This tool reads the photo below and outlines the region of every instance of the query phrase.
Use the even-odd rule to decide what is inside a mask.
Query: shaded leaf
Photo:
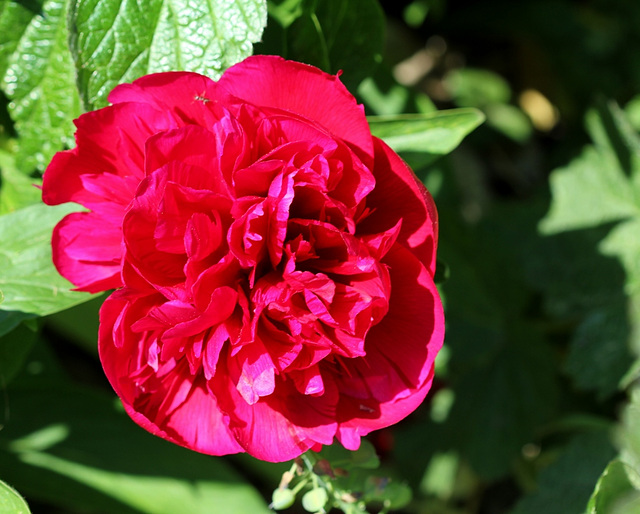
[[[578,435],[569,443],[557,459],[540,473],[538,490],[527,496],[518,503],[512,514],[580,514],[584,513],[591,493],[601,471],[614,456],[615,452],[606,431]]]
[[[630,332],[629,322],[626,310],[626,302],[621,301],[616,303],[605,305],[589,312],[577,328],[572,338],[569,354],[565,363],[565,369],[572,377],[576,386],[583,390],[596,390],[600,398],[605,398],[616,392],[621,381],[633,361],[627,343]]]
[[[80,114],[80,101],[75,85],[75,73],[67,42],[66,5],[65,0],[45,0],[42,6],[42,12],[33,15],[18,44],[8,59],[8,66],[1,85],[11,101],[9,109],[20,137],[16,161],[21,171],[29,172],[36,168],[42,170],[56,151],[73,144],[73,130],[72,120]]]
[[[31,329],[24,324],[22,324],[10,332],[0,336],[0,389],[3,389],[14,377],[21,369],[31,349],[37,338],[37,331]],[[5,313],[0,310],[0,320]]]
[[[77,205],[70,204],[53,207],[37,204],[0,217],[0,240],[3,244],[0,248],[0,292],[2,296],[0,303],[0,309],[7,311],[18,311],[40,315],[45,315],[62,310],[91,298],[89,294],[69,291],[72,285],[58,274],[51,260],[51,235],[54,226],[63,216],[78,209]]]
[[[36,317],[36,315],[27,313],[19,312],[15,312],[0,310],[0,337],[1,337],[8,333],[19,325],[22,321]]]
[[[286,58],[314,65],[330,73],[344,72],[342,79],[346,86],[353,91],[362,80],[368,76],[382,57],[385,22],[383,12],[376,0],[352,0],[348,3],[341,0],[305,0],[302,13],[286,30],[287,46]]]
[[[87,109],[103,107],[107,102],[107,95],[117,84],[131,81],[145,74],[164,71],[179,70],[199,72],[216,80],[226,68],[252,54],[252,43],[259,40],[266,22],[266,0],[251,0],[72,0],[70,11],[71,48],[78,72],[78,86]]]
[[[11,416],[0,434],[0,473],[23,491],[26,496],[76,511],[160,514],[230,512],[241,514],[268,513],[266,504],[253,488],[245,482],[225,460],[196,453],[167,442],[142,430],[127,417],[120,407],[116,407],[112,396],[59,380],[46,383],[21,379],[7,392],[11,403]]]

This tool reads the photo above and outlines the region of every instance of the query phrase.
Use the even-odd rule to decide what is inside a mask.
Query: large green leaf
[[[603,104],[587,115],[587,127],[593,141],[569,166],[553,171],[550,178],[552,202],[548,213],[538,227],[546,236],[544,260],[538,259],[535,285],[545,290],[550,312],[564,317],[577,315],[583,318],[572,339],[566,368],[579,388],[596,390],[600,397],[606,397],[615,391],[632,364],[630,348],[639,346],[640,335],[637,317],[631,316],[629,306],[640,302],[640,246],[637,235],[640,228],[640,139],[616,104]]]
[[[371,73],[376,64],[381,61],[384,37],[384,15],[377,0],[351,0],[347,3],[343,0],[303,0],[301,14],[286,30],[286,57],[295,60],[314,65],[330,73],[344,72],[342,78],[347,87],[354,91],[358,84]]]
[[[542,232],[546,234],[555,233],[566,230],[597,226],[609,222],[640,216],[640,139],[626,119],[622,111],[614,104],[608,104],[589,112],[586,118],[587,127],[595,144],[584,149],[583,153],[566,167],[554,171],[550,178],[553,201],[549,212],[540,225]]]
[[[50,242],[53,227],[65,215],[79,208],[77,205],[69,204],[53,207],[37,204],[0,217],[0,240],[3,244],[0,248],[0,292],[2,296],[0,307],[3,310],[45,315],[62,310],[91,298],[89,294],[70,291],[71,284],[59,275],[52,263]]]
[[[11,56],[16,49],[25,30],[33,18],[41,8],[42,4],[42,0],[31,3],[23,2],[19,2],[12,0],[0,0],[0,77],[4,76]]]
[[[173,70],[196,71],[215,79],[228,67],[251,54],[253,43],[259,40],[266,22],[266,0],[72,0],[70,11],[71,46],[78,73],[78,85],[86,108],[97,108],[106,105],[108,92],[118,83],[131,81],[148,73]]]
[[[7,152],[0,150],[0,215],[2,215],[33,204],[41,202],[41,192],[38,187],[41,183],[41,179],[32,179],[17,169],[15,161],[15,156]]]
[[[4,514],[29,514],[30,511],[24,499],[12,488],[0,480],[0,511]]]
[[[167,442],[140,429],[123,411],[112,395],[71,382],[61,376],[46,352],[46,343],[40,340],[37,351],[31,356],[27,369],[38,369],[38,374],[25,373],[16,379],[7,390],[5,397],[10,401],[11,415],[0,433],[0,475],[15,486],[28,498],[57,505],[64,511],[128,514],[173,514],[181,512],[193,514],[257,514],[269,512],[263,499],[224,458],[206,456]]]
[[[28,172],[37,167],[43,169],[54,153],[66,145],[73,145],[73,129],[72,120],[80,114],[80,104],[75,85],[75,73],[67,42],[66,5],[65,0],[45,0],[39,13],[29,12],[32,16],[17,45],[8,58],[6,72],[1,82],[2,87],[11,101],[9,109],[20,137],[17,162],[21,170]],[[23,12],[10,18],[18,24],[17,31],[28,15]],[[12,45],[6,47],[11,50]]]
[[[426,114],[420,114],[385,116],[372,116],[368,117],[369,124],[374,135],[382,139],[397,152],[419,152],[442,155],[450,152],[458,146],[464,137],[480,125],[484,119],[483,113],[475,109],[454,109]]]

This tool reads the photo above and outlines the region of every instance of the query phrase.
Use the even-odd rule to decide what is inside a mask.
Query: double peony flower
[[[362,435],[398,422],[420,405],[431,385],[435,357],[442,343],[444,328],[442,308],[434,282],[438,216],[431,196],[399,157],[370,132],[363,110],[338,79],[310,66],[268,56],[254,56],[227,70],[217,83],[199,74],[178,72],[154,74],[115,88],[108,98],[112,105],[76,119],[76,148],[56,154],[44,176],[43,200],[50,205],[76,201],[88,210],[66,216],[53,231],[53,257],[56,268],[82,292],[114,291],[101,307],[98,351],[106,374],[132,419],[151,433],[199,452],[216,455],[246,452],[266,461],[285,461],[338,439],[347,449],[357,449]]]

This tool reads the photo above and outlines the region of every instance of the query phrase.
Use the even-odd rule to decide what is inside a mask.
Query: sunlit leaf
[[[179,70],[198,72],[215,79],[227,68],[251,54],[253,43],[259,40],[266,22],[266,0],[140,0],[72,0],[70,11],[71,46],[78,73],[78,85],[86,108],[97,108],[106,105],[108,93],[119,83],[131,81],[145,74],[162,71]]]
[[[6,73],[0,83],[10,100],[9,109],[20,137],[16,161],[21,171],[30,172],[36,167],[42,171],[54,153],[64,147],[73,145],[73,130],[72,120],[80,114],[80,104],[75,85],[75,74],[67,40],[68,36],[66,24],[66,2],[62,0],[45,0],[39,13],[30,11],[32,17],[17,45],[9,57]]]
[[[0,511],[4,514],[30,514],[30,511],[24,499],[12,488],[2,481],[0,481]]]
[[[454,109],[426,114],[422,114],[387,116],[372,116],[368,118],[372,133],[383,140],[397,152],[420,152],[443,155],[450,152],[457,147],[466,136],[483,122],[484,117],[480,111],[473,109]]]
[[[89,294],[69,291],[72,285],[58,274],[51,260],[51,236],[54,225],[65,215],[79,209],[77,205],[70,204],[53,207],[37,204],[0,217],[0,286],[1,299],[0,309],[8,311],[18,311],[41,315],[45,315],[62,310],[91,298]]]

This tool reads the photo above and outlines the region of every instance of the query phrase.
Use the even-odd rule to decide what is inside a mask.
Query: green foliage
[[[614,459],[607,466],[597,483],[594,491],[589,501],[587,508],[588,514],[594,514],[611,512],[622,497],[637,494],[636,490],[629,476],[636,475],[634,481],[638,481],[637,473],[628,465],[618,459]]]
[[[512,514],[535,514],[543,512],[550,514],[582,514],[589,499],[594,484],[602,469],[614,455],[615,451],[606,432],[595,432],[576,436],[561,452],[557,459],[540,474],[538,490],[523,499],[514,510]]]
[[[30,511],[24,499],[12,488],[0,480],[0,512],[7,514],[30,514]]]
[[[428,156],[443,155],[447,154],[454,150],[466,136],[480,125],[484,119],[483,114],[474,109],[454,109],[426,114],[378,116],[372,116],[368,118],[372,133],[383,140],[398,153],[420,153]]]
[[[203,513],[218,512],[221,504],[229,512],[250,514],[268,512],[266,505],[253,488],[224,461],[192,452],[151,436],[136,426],[114,402],[110,394],[71,382],[63,376],[51,356],[42,352],[43,347],[32,355],[26,373],[16,379],[6,393],[11,414],[0,433],[0,474],[30,497],[50,502],[63,508],[92,510],[99,506],[101,512],[171,514],[178,512]]]
[[[262,0],[241,1],[237,0],[188,1],[180,0],[146,0],[139,2],[128,0],[72,0],[69,18],[70,24],[71,47],[78,75],[78,86],[86,109],[106,106],[108,93],[119,83],[128,82],[148,73],[175,70],[195,71],[216,78],[228,67],[251,54],[252,44],[259,40],[266,21],[266,2]]]
[[[283,474],[279,487],[273,492],[270,507],[275,510],[283,510],[292,506],[298,493],[302,492],[301,505],[306,512],[321,513],[337,508],[346,514],[366,513],[368,504],[382,505],[382,509],[375,511],[383,514],[392,509],[404,508],[411,500],[411,490],[404,484],[387,477],[378,477],[368,473],[379,467],[380,462],[375,450],[368,441],[364,440],[357,451],[351,452],[338,445],[326,446],[318,453],[309,451],[297,459],[292,468]]]
[[[70,291],[70,284],[58,274],[52,263],[50,242],[53,227],[65,215],[78,209],[78,206],[67,205],[52,207],[39,204],[30,206],[0,217],[0,239],[3,243],[0,249],[0,290],[1,296],[0,309],[7,311],[19,311],[43,316],[62,310],[89,299],[89,294]]]
[[[0,86],[11,100],[10,113],[20,136],[16,161],[21,171],[28,173],[36,168],[42,171],[55,152],[63,147],[72,145],[72,120],[80,114],[79,96],[74,86],[75,72],[67,44],[66,15],[66,3],[62,0],[46,0],[40,5],[34,1],[37,10],[29,9],[26,5],[3,0],[4,9],[0,18],[0,37],[14,36],[2,46],[0,41],[0,72],[6,65],[6,71],[0,75]],[[17,39],[14,30],[20,31],[23,26],[25,31]]]
[[[37,331],[30,327],[24,322],[16,328],[12,327],[11,331],[5,334],[0,336],[0,383],[5,387],[18,373],[22,368],[25,361],[29,353],[37,338]],[[0,323],[4,323],[13,313],[7,313],[4,311],[0,311]]]
[[[266,50],[280,54],[289,59],[308,63],[334,74],[343,71],[342,81],[353,91],[362,80],[369,75],[382,58],[384,31],[384,16],[377,0],[352,0],[348,3],[341,0],[286,0],[279,2],[272,2],[270,12],[274,21],[280,25],[282,32],[276,41],[269,41]]]

